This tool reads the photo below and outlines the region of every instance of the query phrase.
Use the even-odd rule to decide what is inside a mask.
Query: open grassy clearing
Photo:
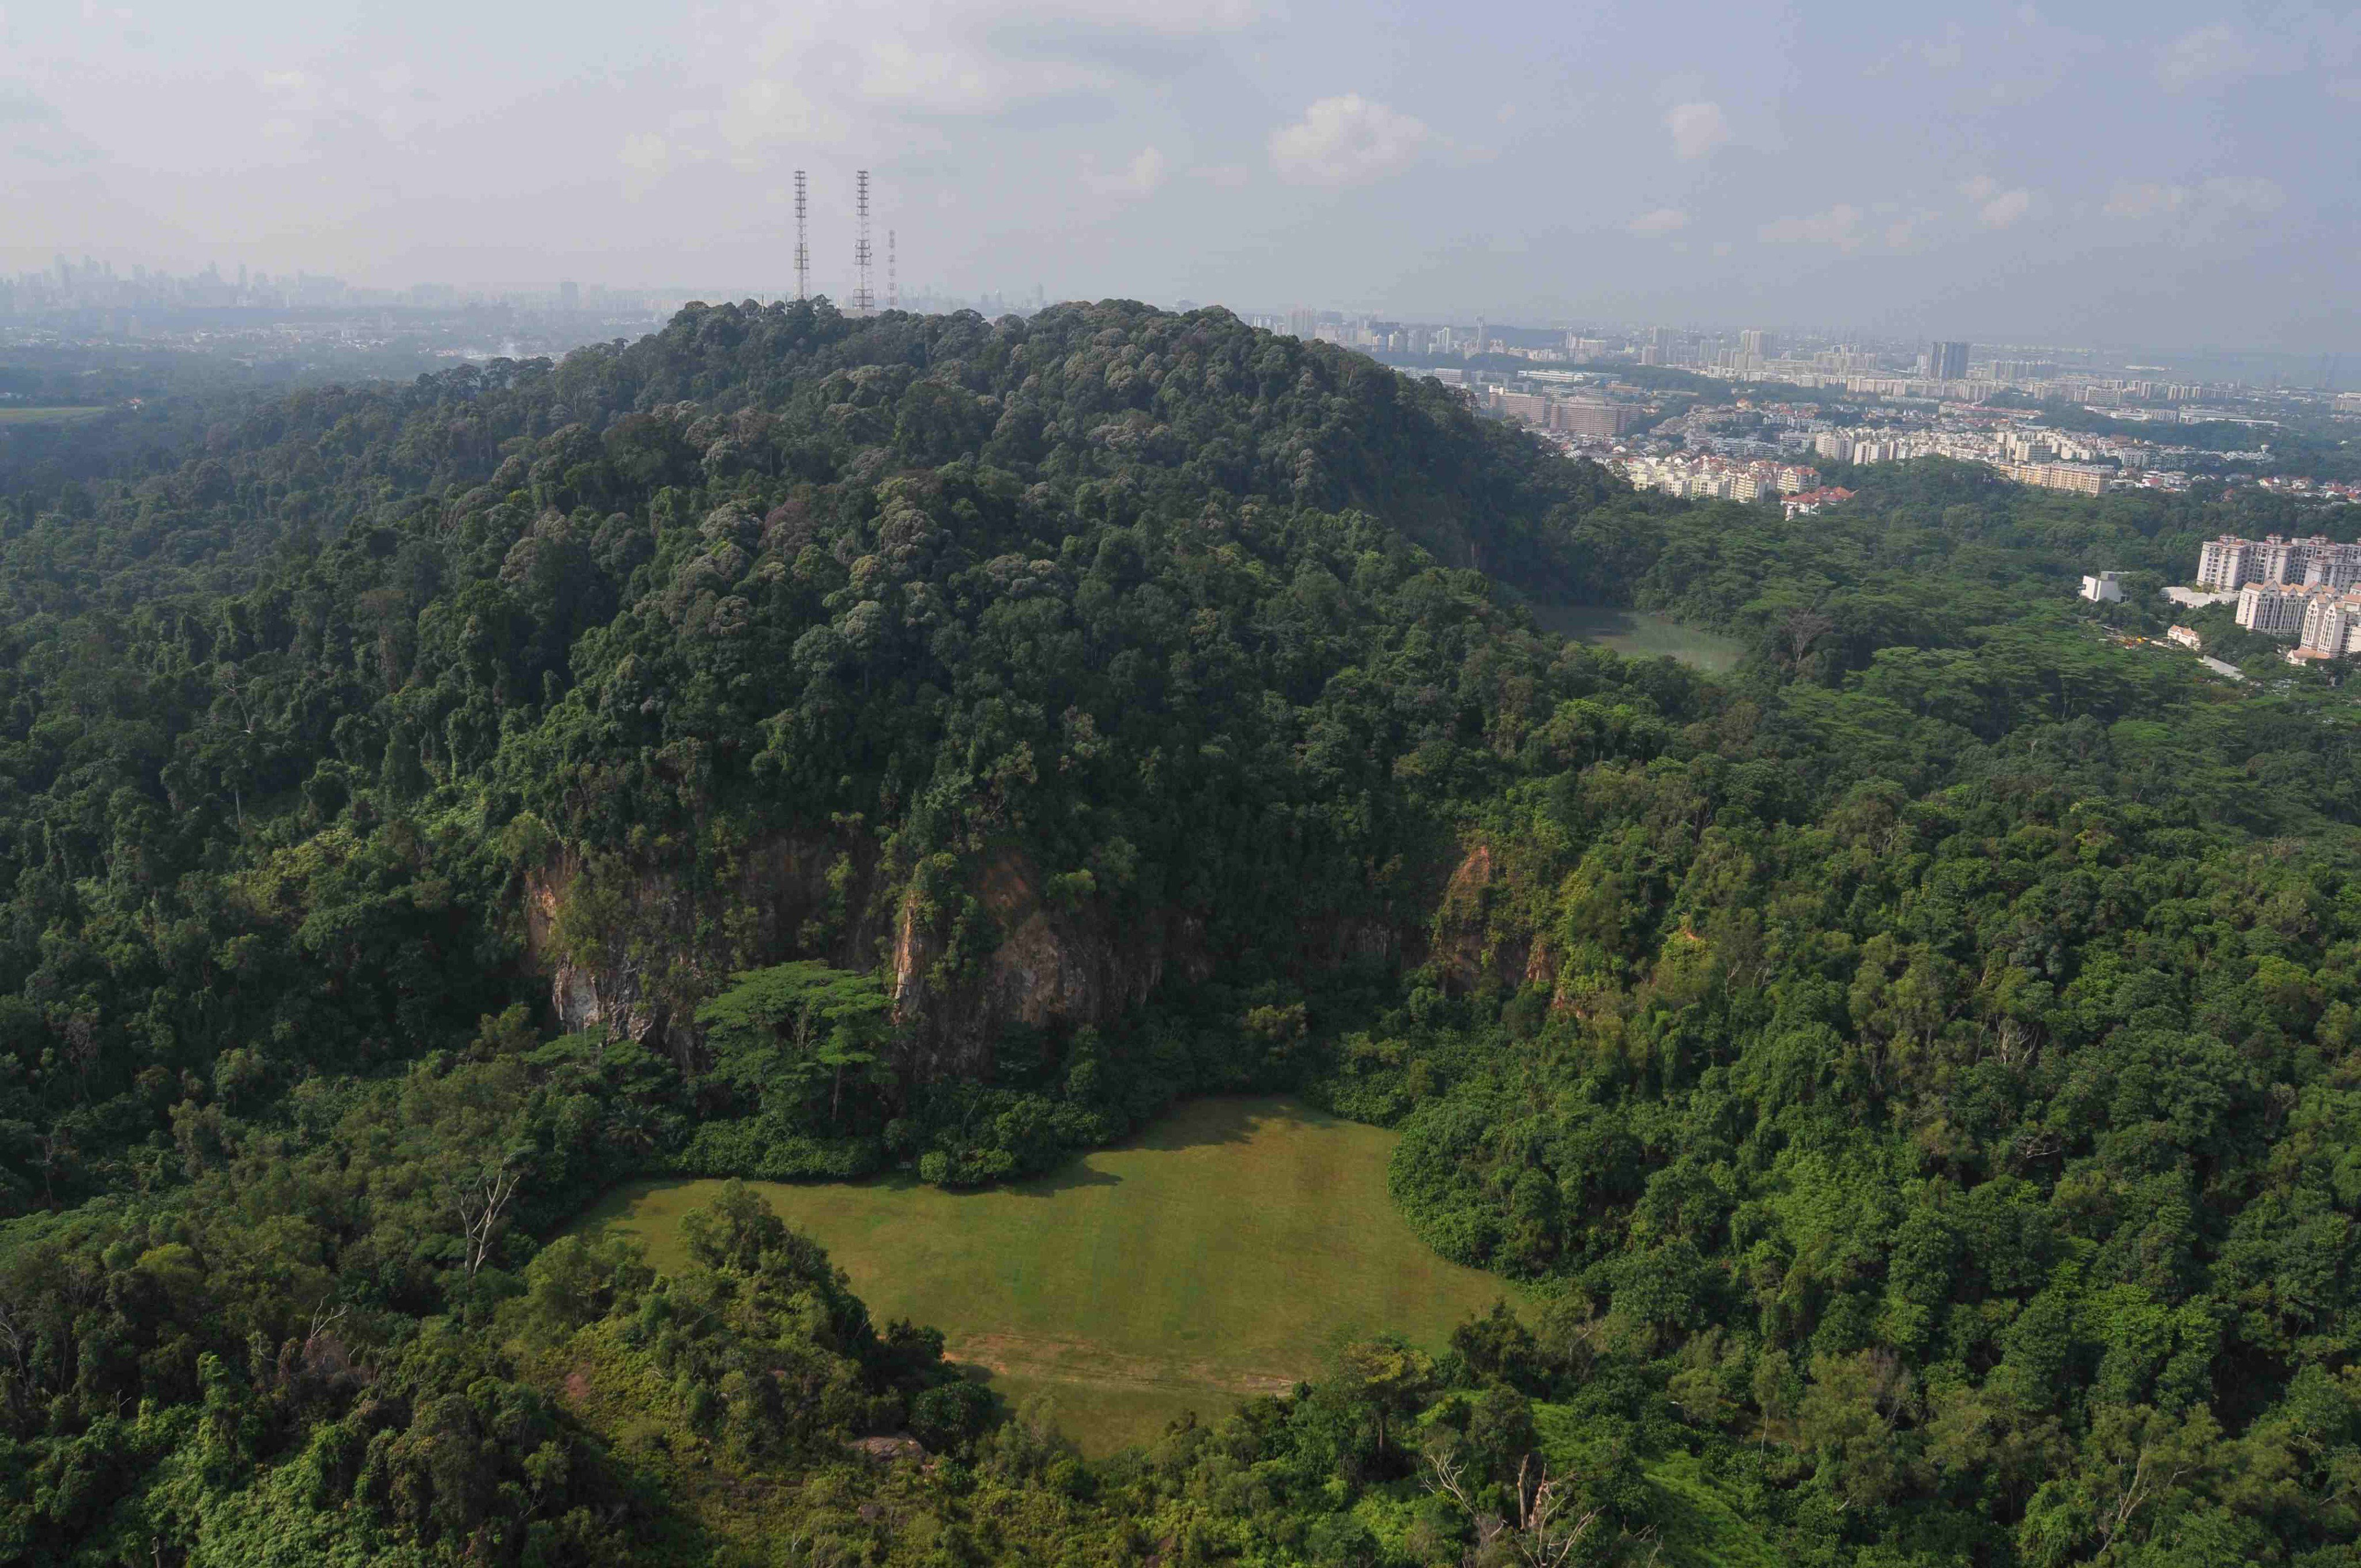
[[[1213,1416],[1245,1394],[1282,1389],[1318,1371],[1334,1344],[1387,1330],[1438,1350],[1458,1321],[1512,1290],[1499,1279],[1443,1261],[1415,1237],[1386,1195],[1386,1164],[1395,1135],[1332,1118],[1282,1099],[1195,1102],[1125,1146],[1092,1153],[1053,1176],[987,1192],[954,1194],[906,1179],[826,1184],[753,1183],[785,1218],[825,1245],[881,1322],[901,1316],[944,1329],[952,1355],[983,1367],[1013,1402],[1040,1392],[1055,1398],[1062,1424],[1093,1453],[1152,1438],[1188,1409]],[[711,1199],[719,1182],[690,1180],[631,1184],[613,1192],[579,1223],[638,1234],[659,1268],[681,1265],[680,1217]]]
[[[94,418],[108,411],[104,407],[79,406],[51,407],[24,407],[0,406],[0,424],[60,423]]]
[[[1537,625],[1576,641],[1596,644],[1628,658],[1667,656],[1711,674],[1734,670],[1747,652],[1744,644],[1728,636],[1683,625],[1653,612],[1608,606],[1544,604],[1532,608]]]

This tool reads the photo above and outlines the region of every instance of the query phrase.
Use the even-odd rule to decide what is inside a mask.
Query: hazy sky
[[[148,265],[302,268],[372,283],[541,281],[791,288],[791,170],[811,170],[817,282],[840,293],[850,272],[852,169],[873,170],[877,230],[897,229],[904,286],[1224,302],[1246,310],[1301,303],[1408,313],[1846,325],[1998,339],[2361,350],[2356,201],[2361,201],[2361,13],[2354,6],[2148,3],[1956,9],[1866,4],[1334,5],[1311,0],[842,0],[676,6],[602,0],[214,0],[207,5],[0,0],[0,269],[41,267],[59,250]]]

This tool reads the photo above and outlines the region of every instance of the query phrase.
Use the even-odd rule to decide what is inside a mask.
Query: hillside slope
[[[2191,538],[2281,522],[2268,497],[2046,499],[1940,464],[1875,476],[1854,508],[1813,519],[1644,499],[1335,351],[1116,303],[1009,323],[700,308],[642,344],[284,401],[224,420],[167,471],[12,493],[0,553],[10,618],[0,679],[0,1189],[16,1217],[0,1241],[0,1551],[34,1560],[257,1561],[268,1541],[391,1562],[749,1559],[788,1538],[816,1560],[1455,1562],[1500,1518],[1545,1552],[1528,1469],[1547,1465],[1603,1562],[1712,1534],[1820,1563],[2345,1561],[2361,1538],[2360,1228],[2361,881],[2353,847],[2361,727],[2323,675],[2233,687],[2163,647],[2146,601],[2083,608],[2061,585],[2099,565],[2156,573]],[[875,1332],[821,1258],[734,1195],[674,1280],[620,1253],[534,1240],[625,1174],[797,1177],[895,1168],[952,1189],[1049,1168],[1198,1091],[1287,1088],[1402,1133],[1390,1192],[1438,1252],[1531,1282],[1539,1310],[1465,1324],[1446,1356],[1355,1345],[1316,1386],[1092,1468],[1037,1420],[1003,1422],[908,1325]],[[1725,682],[1537,635],[1515,592],[1625,595],[1744,635],[1757,653]],[[842,1445],[908,1431],[955,1464],[873,1471]]]

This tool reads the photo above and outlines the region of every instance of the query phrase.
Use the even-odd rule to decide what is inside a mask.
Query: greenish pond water
[[[1532,608],[1536,622],[1546,630],[1631,657],[1667,656],[1708,673],[1725,673],[1736,667],[1747,650],[1735,639],[1687,627],[1648,611],[1595,605],[1536,605]]]

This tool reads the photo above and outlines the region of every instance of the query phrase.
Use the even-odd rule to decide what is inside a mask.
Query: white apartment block
[[[2322,657],[2348,657],[2361,652],[2361,595],[2313,591],[2307,594],[2302,623],[2298,641],[2301,650]]]
[[[2241,588],[2235,616],[2236,625],[2274,637],[2298,638],[2302,632],[2310,594],[2301,587],[2251,582]]]
[[[2253,546],[2248,540],[2225,535],[2202,544],[2195,586],[2202,590],[2216,592],[2235,591],[2250,580]]]
[[[2317,587],[2341,591],[2361,584],[2361,544],[2336,543],[2321,535],[2291,540],[2274,535],[2257,541],[2225,535],[2202,544],[2195,586],[2208,591],[2229,591],[2255,584]]]

